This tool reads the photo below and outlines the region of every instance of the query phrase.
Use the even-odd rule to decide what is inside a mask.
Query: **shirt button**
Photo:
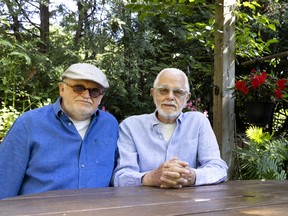
[[[68,124],[70,127],[72,123],[70,122]]]
[[[84,168],[86,166],[83,164],[81,164],[81,168]]]

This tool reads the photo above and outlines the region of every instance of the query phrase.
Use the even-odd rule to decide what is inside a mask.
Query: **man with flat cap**
[[[0,199],[25,194],[29,194],[53,190],[106,187],[110,186],[110,181],[115,164],[115,160],[117,152],[118,124],[117,120],[109,113],[99,110],[98,107],[105,92],[109,85],[105,75],[101,70],[90,64],[82,63],[78,63],[70,66],[62,75],[62,80],[59,86],[60,96],[54,104],[49,105],[23,113],[14,123],[11,127],[0,145]]]

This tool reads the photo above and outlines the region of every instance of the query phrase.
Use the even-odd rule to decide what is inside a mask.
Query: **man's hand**
[[[188,168],[189,172],[188,174],[181,175],[183,176],[181,177],[187,180],[187,183],[186,183],[181,186],[191,186],[195,185],[196,179],[196,174],[193,168]]]
[[[143,185],[152,186],[157,186],[163,188],[180,188],[183,186],[190,186],[191,182],[191,178],[193,178],[193,173],[195,178],[195,174],[194,170],[189,168],[187,162],[179,160],[175,157],[170,160],[165,162],[158,167],[158,168],[154,170],[149,172],[143,177],[142,182]],[[192,174],[191,175],[191,170],[192,170]],[[193,185],[195,182],[194,180]]]

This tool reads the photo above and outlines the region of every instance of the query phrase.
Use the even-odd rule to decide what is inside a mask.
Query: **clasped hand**
[[[163,188],[181,188],[184,186],[190,186],[194,185],[195,181],[195,171],[192,169],[188,167],[188,163],[184,161],[178,160],[179,159],[175,157],[163,163],[156,169],[152,171],[147,173],[143,178],[143,182],[142,180],[143,185],[153,186],[157,186]]]

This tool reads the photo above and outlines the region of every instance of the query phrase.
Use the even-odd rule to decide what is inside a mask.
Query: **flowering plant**
[[[287,94],[287,89],[288,84],[287,79],[280,79],[273,74],[268,74],[264,71],[252,69],[250,75],[239,76],[235,83],[233,95],[237,99],[242,102],[247,101],[272,101],[274,102],[282,100],[287,100],[288,95]]]
[[[199,96],[197,99],[193,100],[193,99],[188,101],[186,106],[183,110],[183,112],[192,111],[197,111],[202,112],[207,118],[208,116],[208,112],[209,111],[205,110],[204,105],[201,101],[201,99]]]

